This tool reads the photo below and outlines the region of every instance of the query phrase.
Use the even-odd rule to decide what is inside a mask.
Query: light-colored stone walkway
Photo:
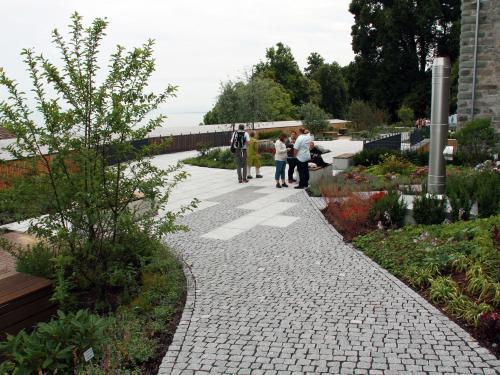
[[[273,188],[272,168],[264,168],[264,179],[242,184],[235,183],[235,172],[190,167],[191,179],[207,182],[198,193],[207,195],[210,205],[184,217],[181,221],[192,229],[188,232],[169,235],[165,242],[182,256],[187,265],[189,292],[185,310],[172,344],[163,361],[159,374],[337,374],[497,374],[500,367],[500,362],[458,326],[405,285],[342,240],[336,231],[324,220],[317,207],[318,203],[305,195],[303,191]]]

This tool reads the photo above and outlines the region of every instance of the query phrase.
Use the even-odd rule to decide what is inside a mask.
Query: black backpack
[[[236,149],[243,149],[245,142],[245,132],[243,131],[237,131],[234,136],[233,139],[233,141],[231,145],[231,151],[234,152],[235,152]]]

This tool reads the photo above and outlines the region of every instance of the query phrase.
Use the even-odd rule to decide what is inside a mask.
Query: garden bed
[[[154,247],[150,257],[143,262],[138,288],[132,296],[124,297],[121,289],[108,290],[108,300],[112,310],[108,312],[99,312],[99,302],[96,295],[91,293],[73,294],[76,299],[72,305],[64,308],[64,317],[57,316],[47,326],[51,329],[45,331],[52,332],[48,338],[41,325],[36,328],[33,334],[21,333],[0,344],[0,356],[5,359],[0,365],[0,373],[11,373],[14,366],[19,366],[14,356],[29,362],[29,368],[35,371],[42,369],[49,370],[54,368],[54,363],[43,364],[44,356],[36,351],[47,352],[47,357],[59,364],[60,368],[68,370],[72,368],[78,369],[78,374],[106,374],[111,373],[156,374],[163,358],[171,342],[177,326],[181,318],[186,297],[186,282],[182,265],[172,253],[158,242],[153,241],[149,244]],[[40,270],[40,254],[29,261],[27,257],[19,259],[18,268],[29,270],[29,264],[34,264],[32,270]],[[92,345],[95,356],[91,363],[84,363],[82,352]],[[68,331],[73,331],[74,339],[67,339]],[[56,344],[61,344],[58,354],[53,350]],[[90,332],[100,329],[101,334],[93,336]],[[69,356],[63,354],[68,350]]]
[[[354,245],[383,267],[409,285],[468,331],[480,342],[499,357],[500,350],[500,215],[485,219],[478,219],[473,221],[427,226],[407,226],[399,230],[387,231],[375,231],[354,239]]]

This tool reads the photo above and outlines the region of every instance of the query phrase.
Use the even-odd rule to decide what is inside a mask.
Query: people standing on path
[[[258,143],[255,137],[256,134],[253,130],[250,134],[250,140],[248,144],[248,153],[247,158],[248,172],[247,179],[253,178],[251,174],[252,167],[255,167],[256,178],[260,178],[264,177],[260,173],[261,161],[261,157],[259,153],[258,147]]]
[[[286,145],[288,153],[287,161],[288,163],[288,182],[291,183],[297,182],[296,181],[293,177],[295,169],[297,165],[297,160],[295,156],[294,157],[294,152],[293,150],[294,144],[297,138],[297,132],[293,131],[290,133],[290,137],[286,140]]]
[[[237,167],[237,171],[238,179],[239,183],[244,183],[248,182],[247,177],[247,148],[250,138],[248,134],[244,129],[244,125],[240,124],[237,131],[234,132],[231,139],[231,150],[235,156],[235,162]]]
[[[275,174],[276,188],[289,187],[286,183],[285,176],[285,171],[287,156],[287,148],[285,144],[286,134],[281,133],[279,137],[275,143],[275,163],[276,169]],[[280,177],[281,179],[281,185],[280,182]]]
[[[311,135],[303,128],[299,128],[299,135],[294,145],[294,154],[297,159],[297,167],[299,175],[299,184],[294,188],[299,189],[303,189],[308,187],[309,178],[309,174],[308,163],[310,159],[310,151]]]

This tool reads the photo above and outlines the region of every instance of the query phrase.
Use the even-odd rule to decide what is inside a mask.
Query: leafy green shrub
[[[275,162],[273,154],[268,152],[265,152],[261,154],[261,164],[264,166],[274,166],[275,164]]]
[[[436,274],[436,270],[429,268],[425,268],[414,265],[409,267],[405,272],[404,278],[409,282],[409,284],[418,289],[424,289],[429,287],[431,282]]]
[[[397,113],[398,117],[401,122],[401,125],[406,126],[413,126],[414,124],[415,116],[414,111],[410,108],[406,106],[403,105],[398,111]]]
[[[31,247],[23,249],[18,249],[13,253],[17,259],[16,266],[16,270],[19,272],[26,273],[35,276],[47,278],[53,280],[55,279],[56,273],[54,258],[57,254],[56,250],[48,244],[44,244],[39,242]]]
[[[478,327],[480,323],[480,319],[483,314],[488,312],[492,310],[491,306],[485,303],[476,303],[468,297],[462,294],[457,293],[453,297],[447,304],[446,309],[456,316],[462,318],[468,324],[475,327]]]
[[[496,214],[500,212],[500,173],[493,171],[482,171],[476,175],[475,184],[476,194],[475,194],[478,206],[478,213],[479,217],[488,217]]]
[[[55,297],[66,306],[71,293],[81,305],[84,301],[94,308],[108,305],[111,310],[118,294],[124,292],[124,297],[136,289],[143,258],[150,255],[148,247],[151,238],[157,238],[181,228],[174,223],[180,213],[172,212],[157,216],[158,211],[166,209],[171,189],[188,175],[178,165],[164,169],[154,166],[149,156],[164,145],[149,143],[139,147],[134,141],[144,139],[151,131],[161,126],[165,116],[151,113],[176,92],[176,87],[170,85],[157,94],[147,89],[155,66],[152,39],[129,51],[121,46],[110,56],[106,76],[99,77],[100,48],[108,23],[105,19],[96,18],[89,27],[85,26],[81,16],[75,13],[71,17],[70,32],[63,34],[54,29],[52,40],[61,54],[64,66],[60,67],[32,49],[23,50],[24,62],[30,72],[31,84],[37,98],[34,102],[27,99],[19,85],[0,69],[0,86],[8,95],[0,107],[0,120],[19,140],[10,145],[9,152],[18,159],[28,163],[36,161],[43,166],[43,176],[36,176],[51,182],[40,186],[32,184],[28,187],[31,197],[42,191],[47,191],[48,202],[57,202],[47,214],[31,224],[30,230],[41,240],[57,248],[58,253],[54,260],[57,270]],[[146,203],[139,215],[136,211],[137,193],[141,194]],[[32,205],[20,196],[16,203],[20,206]],[[43,211],[43,200],[36,200],[38,213]],[[44,155],[45,149],[51,150],[50,161]],[[32,121],[31,114],[42,121]],[[117,93],[116,87],[127,88]],[[65,102],[64,106],[55,105],[56,102]],[[96,84],[85,85],[81,82],[92,82]]]
[[[470,216],[470,211],[473,204],[473,198],[474,180],[470,176],[464,175],[451,175],[447,177],[446,192],[448,198],[451,206],[451,216],[453,221],[464,220],[468,220]]]
[[[407,206],[402,197],[398,193],[397,191],[393,190],[377,201],[373,205],[370,209],[370,219],[375,223],[380,221],[385,228],[398,228],[403,226]]]
[[[419,166],[428,166],[429,162],[429,153],[427,152],[414,151],[410,150],[407,150],[402,153],[403,158],[404,158],[413,164]]]
[[[348,120],[352,121],[353,126],[356,131],[369,130],[380,126],[388,122],[388,115],[386,111],[379,109],[372,105],[366,102],[358,100],[354,100],[349,107],[347,117]]]
[[[458,287],[456,283],[449,277],[440,276],[435,279],[431,281],[429,292],[429,296],[432,302],[439,304],[443,304],[452,300],[458,292]]]
[[[415,167],[408,161],[402,157],[396,154],[389,154],[387,155],[383,155],[381,163],[377,166],[380,172],[380,174],[384,175],[389,173],[394,174],[407,175],[414,171]]]
[[[311,103],[307,103],[301,105],[298,109],[298,113],[300,117],[305,128],[309,130],[312,134],[318,136],[328,129],[329,122],[327,113],[321,108],[315,104]]]
[[[259,131],[256,136],[258,140],[274,140],[278,139],[281,132],[280,130],[275,130],[277,131]]]
[[[24,176],[10,179],[8,182],[11,187],[0,190],[0,225],[42,215],[52,211],[56,205],[54,198],[50,193],[50,183],[45,175],[37,175],[29,174]]]
[[[362,165],[367,167],[379,164],[383,160],[383,156],[388,155],[401,155],[401,157],[415,165],[420,166],[427,166],[429,161],[429,152],[421,152],[408,150],[401,153],[393,150],[387,149],[366,149],[354,155],[353,159],[354,165]]]
[[[491,157],[497,147],[498,136],[491,125],[491,119],[485,118],[475,118],[464,125],[463,127],[456,131],[455,135],[458,142],[458,152],[461,158],[467,163],[473,165],[477,164]]]
[[[84,310],[79,310],[78,312],[66,314],[59,310],[57,319],[53,319],[48,323],[39,323],[30,336],[24,330],[14,336],[8,336],[5,342],[0,342],[0,356],[6,359],[7,364],[14,374],[59,373],[70,373],[80,363],[84,361],[83,352],[92,346],[94,353],[100,353],[107,342],[107,337],[104,333],[106,326],[105,320]]]
[[[396,151],[387,149],[366,149],[354,155],[353,160],[355,166],[360,165],[368,167],[379,164],[383,159],[384,155],[395,155],[399,154]]]
[[[416,196],[413,202],[413,216],[415,220],[418,224],[423,224],[427,225],[438,224],[442,223],[446,217],[446,201],[434,195],[428,195],[423,192],[420,196]]]

